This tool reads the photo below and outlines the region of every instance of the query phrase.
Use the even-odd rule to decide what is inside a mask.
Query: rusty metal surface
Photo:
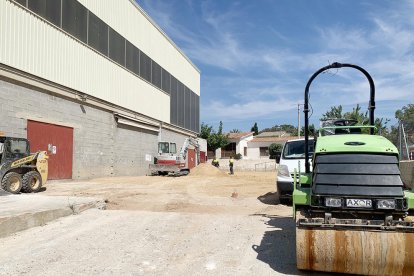
[[[32,152],[39,151],[47,151],[49,159],[48,164],[48,179],[72,179],[73,157],[73,128],[63,126],[28,120],[27,123],[27,136],[30,143],[31,150]],[[52,147],[56,150],[53,152]]]
[[[368,275],[414,275],[414,233],[389,232],[371,231],[343,230],[330,230],[306,228],[296,228],[296,243],[297,265],[298,269]]]

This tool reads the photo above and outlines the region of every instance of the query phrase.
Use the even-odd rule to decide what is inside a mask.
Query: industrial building
[[[79,179],[97,177],[131,175],[145,175],[149,165],[157,154],[157,142],[162,141],[176,142],[178,150],[186,137],[198,135],[200,122],[200,71],[134,0],[2,0],[0,6],[0,130],[8,136],[29,138],[32,152],[38,150],[47,150],[49,154],[49,179]]]

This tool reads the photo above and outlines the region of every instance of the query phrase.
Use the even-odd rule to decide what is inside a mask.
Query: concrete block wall
[[[160,135],[160,139],[159,141],[167,142],[171,142],[176,143],[177,151],[177,153],[179,153],[184,143],[185,139],[189,137],[179,133],[174,132],[164,128],[163,130],[162,128]]]
[[[145,175],[148,169],[148,165],[153,162],[153,158],[157,153],[158,133],[132,127],[118,126],[111,112],[85,104],[80,101],[72,100],[55,96],[45,91],[41,91],[2,80],[0,80],[0,131],[4,132],[9,136],[27,138],[27,120],[31,120],[70,127],[74,128],[73,155],[73,164],[72,179],[81,179],[110,176],[135,175]],[[176,142],[179,150],[186,136],[171,131],[163,130],[164,139],[171,139]],[[146,160],[146,154],[152,156],[150,161]]]
[[[156,132],[149,131],[135,128],[126,126],[120,126],[115,129],[114,154],[114,164],[113,162],[114,175],[147,175],[149,163],[153,163],[153,158],[157,152],[157,141],[158,133]],[[146,158],[146,154],[151,158],[148,162]]]
[[[60,105],[65,107],[62,113],[63,118],[61,120],[74,125],[73,162],[73,179],[91,178],[114,175],[113,167],[114,159],[114,149],[113,147],[115,139],[114,137],[115,121],[112,114],[83,104],[81,108],[80,103],[76,103],[63,99],[59,99]]]
[[[241,171],[250,171],[265,172],[269,172],[269,171],[273,172],[277,170],[277,165],[275,161],[276,160],[272,160],[268,159],[269,160],[261,159],[242,159],[238,160],[235,160],[234,167],[234,172]],[[225,171],[229,171],[229,159],[221,159],[219,160],[220,164],[220,169]]]
[[[27,138],[27,134],[26,130],[27,124],[27,120],[15,115],[22,113],[25,109],[29,110],[33,110],[34,102],[24,98],[26,95],[19,86],[8,83],[0,80],[0,131],[4,132],[8,136]],[[48,100],[45,96],[44,100]],[[32,99],[35,101],[38,99]]]

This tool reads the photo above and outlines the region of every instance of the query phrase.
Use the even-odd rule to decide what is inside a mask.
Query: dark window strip
[[[163,91],[170,95],[170,120],[172,124],[197,132],[199,131],[199,118],[200,110],[199,96],[192,91],[172,75],[112,28],[76,0],[13,0],[16,2],[29,9],[34,13],[56,26],[70,34],[113,61],[151,83]]]

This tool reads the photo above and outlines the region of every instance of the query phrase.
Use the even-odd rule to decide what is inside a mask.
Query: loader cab
[[[29,142],[27,139],[21,138],[7,137],[4,136],[0,137],[0,158],[1,164],[11,161],[26,157],[30,155],[30,149]]]
[[[172,154],[176,154],[176,143],[166,142],[159,142],[158,145],[158,151],[159,155]]]

